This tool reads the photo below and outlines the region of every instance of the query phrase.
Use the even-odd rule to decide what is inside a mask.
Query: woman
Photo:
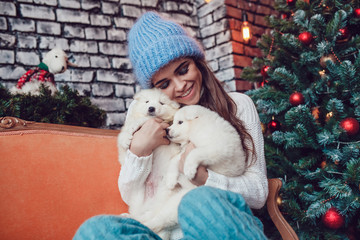
[[[206,63],[203,51],[198,42],[187,34],[184,28],[172,21],[161,17],[156,12],[147,12],[139,19],[132,28],[129,34],[129,55],[138,83],[144,88],[159,88],[172,99],[183,105],[200,104],[218,113],[236,128],[242,139],[242,146],[247,154],[247,169],[243,175],[230,178],[211,171],[204,166],[200,166],[195,177],[192,182],[200,187],[193,190],[183,197],[179,207],[179,227],[173,230],[171,239],[266,239],[263,233],[261,222],[252,215],[250,208],[260,209],[265,203],[268,191],[265,162],[263,148],[263,138],[258,115],[254,105],[249,97],[240,93],[226,93],[217,79]],[[134,135],[119,177],[119,188],[123,199],[126,203],[128,193],[139,184],[145,184],[150,191],[152,186],[147,180],[151,170],[152,158],[152,151],[160,145],[170,144],[166,134],[166,129],[169,125],[156,118],[147,121]],[[113,216],[97,216],[82,224],[74,239],[139,239],[143,237],[147,239],[160,239],[155,233],[135,220]],[[186,156],[195,146],[190,144],[187,150],[182,157],[182,163],[179,170],[183,170],[183,163]]]

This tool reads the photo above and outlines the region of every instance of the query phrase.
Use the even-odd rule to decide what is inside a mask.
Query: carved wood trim
[[[33,122],[23,120],[15,117],[0,117],[0,128],[5,129],[15,128],[21,126],[27,126],[27,124],[31,124]]]
[[[0,117],[0,132],[14,132],[18,131],[37,130],[52,132],[51,131],[74,133],[87,134],[91,135],[108,136],[114,137],[119,134],[119,130],[104,129],[85,127],[66,125],[59,124],[43,123],[36,122],[23,120],[15,117]]]

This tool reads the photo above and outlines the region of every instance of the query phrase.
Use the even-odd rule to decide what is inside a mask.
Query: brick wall
[[[162,0],[15,0],[11,1],[0,0],[0,83],[9,88],[15,85],[19,77],[29,69],[39,64],[44,54],[56,46],[71,54],[78,67],[69,69],[64,73],[56,75],[55,79],[58,86],[66,84],[84,94],[89,95],[93,103],[107,111],[107,127],[116,128],[121,126],[124,120],[127,108],[135,92],[139,89],[131,72],[132,68],[127,55],[127,49],[126,36],[128,31],[138,16],[146,10],[156,10],[174,19],[188,28],[193,36],[198,37],[205,49],[207,59],[220,80],[226,82],[226,88],[230,91],[238,90],[243,91],[251,86],[240,79],[241,68],[250,64],[251,58],[260,54],[255,46],[256,40],[265,29],[263,17],[271,12],[271,0],[246,1],[232,0],[213,0],[207,4],[202,0],[160,1]],[[240,9],[248,10],[249,19],[255,28],[255,36],[249,45],[244,45],[234,32],[238,31],[235,25],[241,21]],[[236,23],[232,28],[231,21]]]

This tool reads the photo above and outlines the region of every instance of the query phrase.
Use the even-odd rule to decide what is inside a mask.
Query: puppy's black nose
[[[149,107],[148,110],[149,113],[151,113],[155,112],[155,107]]]

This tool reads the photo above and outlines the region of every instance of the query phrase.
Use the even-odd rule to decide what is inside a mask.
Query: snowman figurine
[[[65,52],[58,48],[54,48],[45,55],[42,62],[36,67],[28,71],[22,76],[18,79],[17,85],[10,89],[11,94],[25,94],[29,93],[32,95],[40,95],[40,87],[42,84],[50,90],[52,95],[57,91],[56,84],[54,79],[54,75],[65,72],[69,66],[76,67],[76,65],[70,62]]]

